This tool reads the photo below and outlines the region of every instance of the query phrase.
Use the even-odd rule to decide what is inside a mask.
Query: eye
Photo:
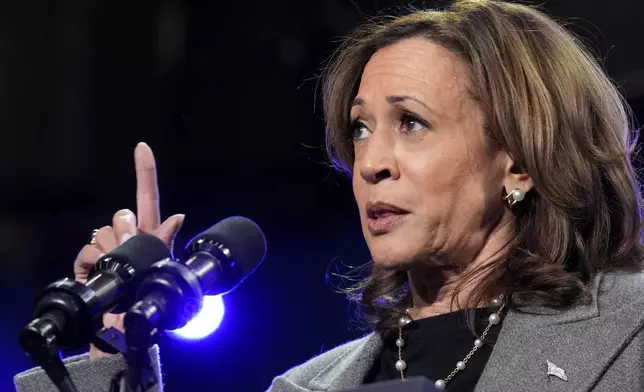
[[[361,140],[366,138],[370,135],[367,134],[370,132],[366,125],[361,121],[359,120],[353,120],[351,124],[352,136],[353,140],[358,141],[356,140]]]
[[[414,133],[429,128],[429,123],[423,119],[419,116],[408,112],[406,112],[401,115],[400,121],[401,125],[401,133]]]

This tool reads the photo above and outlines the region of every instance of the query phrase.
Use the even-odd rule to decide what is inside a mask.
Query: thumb
[[[154,232],[153,234],[162,240],[168,247],[168,248],[172,249],[175,238],[182,226],[186,215],[181,214],[177,214],[172,216],[164,221]]]

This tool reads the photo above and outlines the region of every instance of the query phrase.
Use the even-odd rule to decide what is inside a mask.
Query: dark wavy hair
[[[461,0],[442,10],[414,11],[405,15],[371,22],[355,31],[332,56],[322,75],[324,112],[327,126],[327,151],[336,167],[350,175],[354,157],[349,110],[358,88],[362,72],[370,57],[378,50],[408,38],[423,37],[450,50],[469,67],[469,92],[485,111],[489,137],[532,177],[534,188],[516,211],[516,240],[512,249],[501,258],[463,277],[456,288],[455,295],[468,283],[476,279],[476,288],[466,308],[476,307],[500,289],[508,294],[508,308],[515,309],[531,306],[566,308],[586,294],[587,283],[599,269],[640,270],[643,251],[641,239],[640,197],[637,178],[630,159],[635,145],[631,111],[623,98],[590,53],[572,33],[537,9],[529,6],[489,0]],[[371,327],[378,331],[389,331],[397,327],[397,317],[411,304],[406,272],[389,270],[370,264],[368,276],[349,290]]]

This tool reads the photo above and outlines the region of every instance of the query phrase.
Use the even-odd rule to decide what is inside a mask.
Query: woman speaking
[[[348,291],[374,332],[322,354],[274,379],[269,392],[335,391],[390,379],[426,376],[440,389],[452,391],[644,391],[644,285],[639,190],[630,158],[634,143],[630,134],[629,111],[619,93],[589,53],[565,29],[540,12],[527,6],[488,0],[462,0],[443,10],[422,11],[359,28],[336,52],[325,71],[323,81],[328,151],[335,164],[351,176],[364,236],[374,261],[368,278]],[[80,254],[75,266],[78,279],[104,253],[137,229],[133,213],[118,213],[113,226],[104,228]],[[182,219],[176,216],[159,226],[153,170],[141,171],[138,219],[170,243]],[[99,360],[76,358],[77,374],[93,385],[107,385],[106,380],[92,380],[106,372],[88,371],[123,359],[116,357]],[[30,378],[44,377],[41,371],[16,376],[20,391],[41,391]],[[138,147],[137,166],[153,162],[151,152],[145,145]]]

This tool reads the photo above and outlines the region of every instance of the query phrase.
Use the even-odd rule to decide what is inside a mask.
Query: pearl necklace
[[[505,306],[503,294],[492,301],[491,306],[499,309],[488,317],[488,324],[481,336],[474,341],[474,347],[462,360],[457,362],[455,369],[444,379],[437,380],[434,385],[439,390],[444,390],[446,386],[454,377],[457,373],[465,369],[467,363],[476,351],[484,345],[484,341],[491,327],[501,322],[501,313]],[[402,359],[402,350],[405,342],[402,337],[403,333],[403,327],[412,322],[410,316],[402,316],[399,320],[398,338],[395,343],[398,348],[398,359],[395,364],[395,368],[399,371],[402,379],[404,380],[405,376],[404,372],[408,364]]]

